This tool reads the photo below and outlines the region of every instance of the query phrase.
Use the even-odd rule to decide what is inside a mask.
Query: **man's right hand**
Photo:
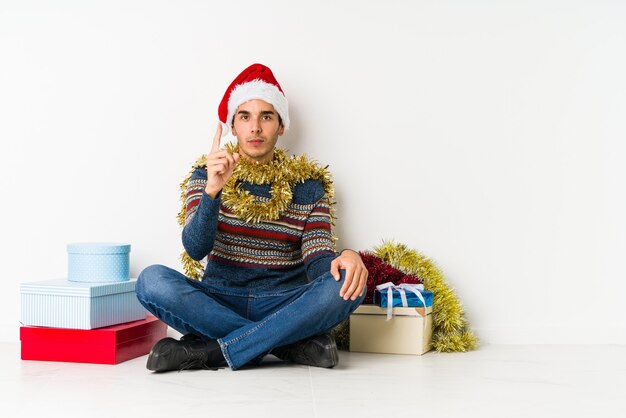
[[[237,152],[232,154],[226,149],[219,150],[222,128],[221,123],[218,126],[213,142],[211,150],[207,157],[207,182],[205,190],[210,197],[215,198],[232,174],[240,156]]]

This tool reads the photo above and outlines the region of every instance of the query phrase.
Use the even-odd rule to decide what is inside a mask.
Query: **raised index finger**
[[[222,127],[221,123],[218,123],[217,129],[214,138],[211,150],[211,154],[219,150],[221,134],[222,134]]]

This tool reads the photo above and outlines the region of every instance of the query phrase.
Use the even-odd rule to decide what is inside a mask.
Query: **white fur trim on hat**
[[[286,131],[290,125],[288,110],[288,101],[282,92],[278,89],[276,85],[268,83],[260,79],[256,79],[236,86],[232,91],[228,100],[228,109],[227,124],[232,123],[235,112],[239,105],[251,100],[257,99],[262,100],[272,105],[281,118]]]

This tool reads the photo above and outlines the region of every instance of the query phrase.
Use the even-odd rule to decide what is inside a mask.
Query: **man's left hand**
[[[364,291],[368,276],[368,272],[359,254],[351,250],[344,250],[339,256],[332,261],[331,266],[331,273],[337,282],[340,280],[339,269],[345,269],[345,280],[339,295],[345,300],[356,300]]]

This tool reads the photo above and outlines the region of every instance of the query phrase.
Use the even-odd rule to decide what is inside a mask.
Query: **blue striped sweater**
[[[182,235],[183,246],[192,259],[198,260],[207,259],[203,279],[213,284],[228,287],[240,287],[262,289],[279,289],[299,286],[329,271],[331,262],[336,256],[330,221],[330,203],[319,180],[307,180],[294,186],[292,202],[277,220],[254,224],[244,222],[220,201],[221,192],[214,200],[205,193],[207,171],[199,167],[193,172],[186,191],[185,224]],[[270,185],[257,185],[244,182],[242,186],[259,201],[267,201],[270,197]]]

